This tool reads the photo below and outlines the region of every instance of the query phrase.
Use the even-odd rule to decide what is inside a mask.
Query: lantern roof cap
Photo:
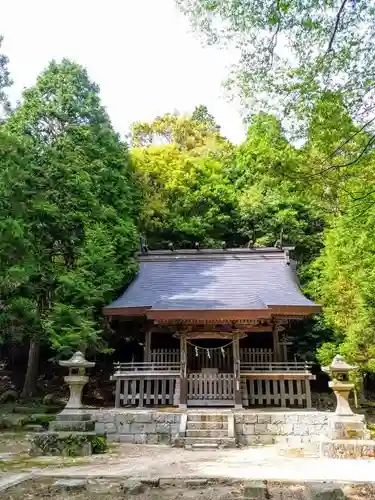
[[[59,361],[59,365],[64,367],[71,368],[90,368],[95,366],[95,363],[86,360],[82,352],[78,351],[76,351],[69,360],[63,360]]]

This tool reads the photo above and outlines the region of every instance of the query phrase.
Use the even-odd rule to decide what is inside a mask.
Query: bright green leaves
[[[0,259],[3,306],[6,314],[1,318],[10,337],[15,333],[47,343],[65,355],[75,349],[103,349],[101,309],[135,273],[134,253],[138,239],[134,221],[139,198],[126,148],[114,132],[99,98],[98,88],[89,78],[86,71],[77,64],[65,60],[60,63],[52,62],[40,76],[35,86],[25,91],[23,103],[8,120],[4,128],[9,134],[1,145],[0,155],[3,149],[3,168],[0,173],[0,225],[2,245]],[[24,312],[18,304],[25,304]]]
[[[306,124],[311,106],[327,91],[334,91],[339,93],[353,116],[361,123],[366,121],[375,90],[369,82],[375,76],[375,61],[373,57],[375,40],[374,10],[375,0],[354,3],[335,0],[324,2],[314,0],[300,1],[248,0],[223,0],[215,2],[215,9],[205,0],[176,0],[182,12],[187,15],[198,32],[203,35],[207,43],[239,48],[239,59],[233,62],[233,71],[228,81],[228,85],[236,96],[240,95],[243,103],[250,113],[255,109],[285,115],[293,125],[300,125],[292,131],[297,135],[305,135],[301,123]]]

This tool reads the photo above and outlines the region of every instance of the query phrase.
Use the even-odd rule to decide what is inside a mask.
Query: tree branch
[[[274,53],[277,43],[277,39],[281,26],[281,16],[280,11],[279,0],[277,0],[276,3],[277,16],[278,16],[277,24],[276,29],[272,36],[268,49],[270,54],[270,59],[269,70],[271,69],[273,65]]]
[[[333,43],[336,36],[341,18],[341,15],[347,2],[347,0],[343,0],[339,9],[337,13],[336,18],[334,29],[331,36],[327,49],[326,53],[329,54],[327,53],[333,52]]]

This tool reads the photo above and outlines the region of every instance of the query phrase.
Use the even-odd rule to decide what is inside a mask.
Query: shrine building
[[[310,382],[313,378],[308,364],[291,359],[289,348],[293,338],[287,337],[291,322],[299,321],[320,312],[320,307],[304,296],[299,287],[294,261],[290,259],[291,248],[284,248],[220,249],[144,251],[137,255],[140,267],[137,276],[119,298],[103,309],[110,322],[121,317],[140,322],[144,337],[143,360],[116,364],[113,379],[116,384],[115,406],[178,406],[182,408],[207,406],[236,408],[267,406],[311,408]]]

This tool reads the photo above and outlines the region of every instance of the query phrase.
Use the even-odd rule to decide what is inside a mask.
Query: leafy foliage
[[[217,160],[208,156],[200,156],[192,155],[180,150],[175,144],[166,146],[151,146],[146,149],[138,149],[133,151],[133,161],[143,187],[144,198],[140,219],[140,230],[146,237],[150,248],[167,248],[167,244],[171,242],[180,247],[194,247],[195,243],[210,247],[220,245],[223,240],[233,239],[236,233],[235,224],[235,199],[232,187],[221,163]]]
[[[295,191],[295,181],[289,177],[298,167],[300,155],[288,142],[283,135],[280,122],[273,116],[261,114],[254,118],[249,128],[246,141],[238,147],[236,154],[236,160],[230,168],[230,176],[233,181],[237,196],[241,234],[249,236],[255,246],[274,246],[279,239],[282,231],[284,243],[295,246],[298,260],[308,262],[319,252],[322,231],[324,224],[321,214],[310,205],[306,196],[302,191]]]
[[[183,151],[197,155],[208,154],[213,155],[214,153],[219,154],[224,150],[230,149],[231,145],[220,133],[220,127],[217,126],[212,115],[209,114],[206,106],[198,106],[191,115],[166,114],[155,119],[152,123],[142,122],[133,123],[131,134],[133,147],[141,147],[153,145],[167,145],[173,144]]]
[[[0,257],[1,291],[3,313],[1,317],[7,334],[14,338],[31,338],[35,342],[49,343],[61,354],[65,355],[77,348],[103,348],[101,309],[133,275],[136,267],[133,258],[137,237],[134,221],[136,209],[136,191],[127,151],[113,130],[98,95],[98,88],[89,79],[85,70],[73,62],[65,60],[59,64],[52,62],[39,78],[35,86],[25,92],[23,105],[14,112],[5,125],[1,152],[4,158],[0,179],[0,224],[2,245]]]
[[[6,89],[10,87],[13,84],[8,67],[9,60],[8,57],[0,52],[0,121],[9,113],[11,108],[10,103],[8,97],[6,93]],[[0,51],[3,42],[3,38],[0,34]]]
[[[373,58],[375,27],[373,21],[374,1],[361,2],[344,0],[309,0],[302,2],[279,0],[175,0],[182,11],[188,15],[197,31],[202,34],[207,43],[236,47],[240,58],[228,83],[235,93],[239,92],[244,102],[252,113],[263,110],[286,114],[292,113],[295,118],[308,117],[318,99],[328,90],[339,92],[352,115],[365,122],[374,94],[375,63]],[[295,133],[301,132],[300,127]]]

